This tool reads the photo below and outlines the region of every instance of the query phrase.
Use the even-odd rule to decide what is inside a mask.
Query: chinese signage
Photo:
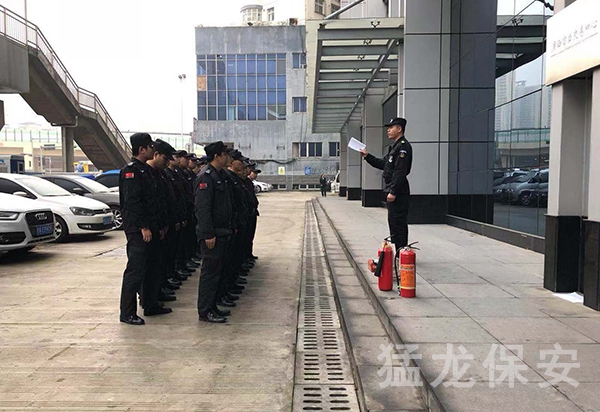
[[[547,58],[546,85],[552,84],[600,65],[600,0],[578,0],[549,19],[547,25]]]

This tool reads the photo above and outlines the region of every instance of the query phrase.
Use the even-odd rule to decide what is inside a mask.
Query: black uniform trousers
[[[197,308],[199,315],[204,316],[208,312],[215,308],[219,291],[222,286],[221,284],[224,280],[225,259],[227,252],[229,240],[229,236],[217,237],[215,245],[213,249],[208,249],[204,240],[200,242],[202,261],[199,283]]]
[[[146,309],[152,309],[158,306],[158,298],[160,290],[160,246],[158,238],[158,234],[153,234],[153,241],[146,243],[143,239],[141,232],[137,232],[127,233],[127,252],[128,260],[126,268],[123,275],[123,279],[120,303],[120,311],[122,317],[126,317],[136,315],[137,309],[137,293],[140,293],[142,306]]]
[[[220,284],[218,292],[217,300],[225,296],[230,288],[237,280],[241,267],[241,251],[240,247],[241,239],[243,239],[243,230],[238,229],[237,233],[231,236],[228,245],[224,261],[224,269],[223,278]]]
[[[409,206],[409,194],[398,194],[394,202],[387,202],[388,216],[388,222],[392,243],[394,243],[397,251],[404,247],[408,244],[408,225],[407,221]]]
[[[250,216],[249,222],[248,229],[247,227],[249,242],[249,249],[247,253],[247,256],[244,256],[244,259],[253,257],[253,242],[255,237],[257,226],[257,221],[258,217],[255,215],[251,217]]]
[[[176,254],[178,244],[179,232],[174,225],[170,225],[165,238],[162,243],[163,248],[161,252],[163,259],[164,259],[162,284],[165,286],[167,280],[175,270]]]

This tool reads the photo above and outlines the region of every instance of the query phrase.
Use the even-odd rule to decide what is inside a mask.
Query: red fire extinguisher
[[[399,294],[401,297],[410,298],[416,297],[416,255],[414,250],[420,250],[412,246],[418,242],[413,243],[400,250],[400,279],[397,278]]]
[[[393,250],[388,240],[386,239],[381,247],[378,251],[378,260],[368,260],[369,270],[374,273],[374,275],[378,277],[378,286],[381,291],[389,291],[393,289]]]

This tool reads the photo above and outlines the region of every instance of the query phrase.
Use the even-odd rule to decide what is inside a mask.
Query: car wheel
[[[260,193],[262,190],[261,186],[257,186],[259,185],[255,186],[255,191],[256,193]]]
[[[55,241],[61,243],[59,242],[63,242],[67,239],[68,235],[68,227],[65,222],[60,216],[56,215],[55,214],[56,221],[55,226],[55,230],[57,237]]]
[[[524,206],[528,206],[531,205],[532,201],[532,198],[530,193],[522,193],[519,197],[519,203]]]
[[[114,218],[115,230],[121,230],[123,225],[123,220],[121,212],[119,207],[117,206],[111,206],[111,210],[113,214]]]

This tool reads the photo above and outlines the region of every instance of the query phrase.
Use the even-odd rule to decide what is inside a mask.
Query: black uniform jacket
[[[119,186],[120,204],[123,221],[123,228],[126,233],[132,233],[138,231],[143,228],[147,228],[151,230],[155,233],[160,229],[159,210],[159,204],[157,198],[157,188],[158,182],[154,177],[150,166],[134,157],[120,172],[119,179]]]
[[[410,187],[407,178],[411,170],[413,154],[411,145],[405,137],[401,137],[389,147],[387,155],[382,158],[378,158],[370,154],[366,156],[365,160],[372,166],[383,171],[384,187],[383,191],[393,195],[406,194],[410,194]]]
[[[227,184],[220,174],[212,165],[208,164],[201,171],[198,175],[195,182],[195,213],[197,221],[196,233],[199,239],[210,239],[216,236],[226,236],[233,233],[232,229],[233,213],[232,202]]]

